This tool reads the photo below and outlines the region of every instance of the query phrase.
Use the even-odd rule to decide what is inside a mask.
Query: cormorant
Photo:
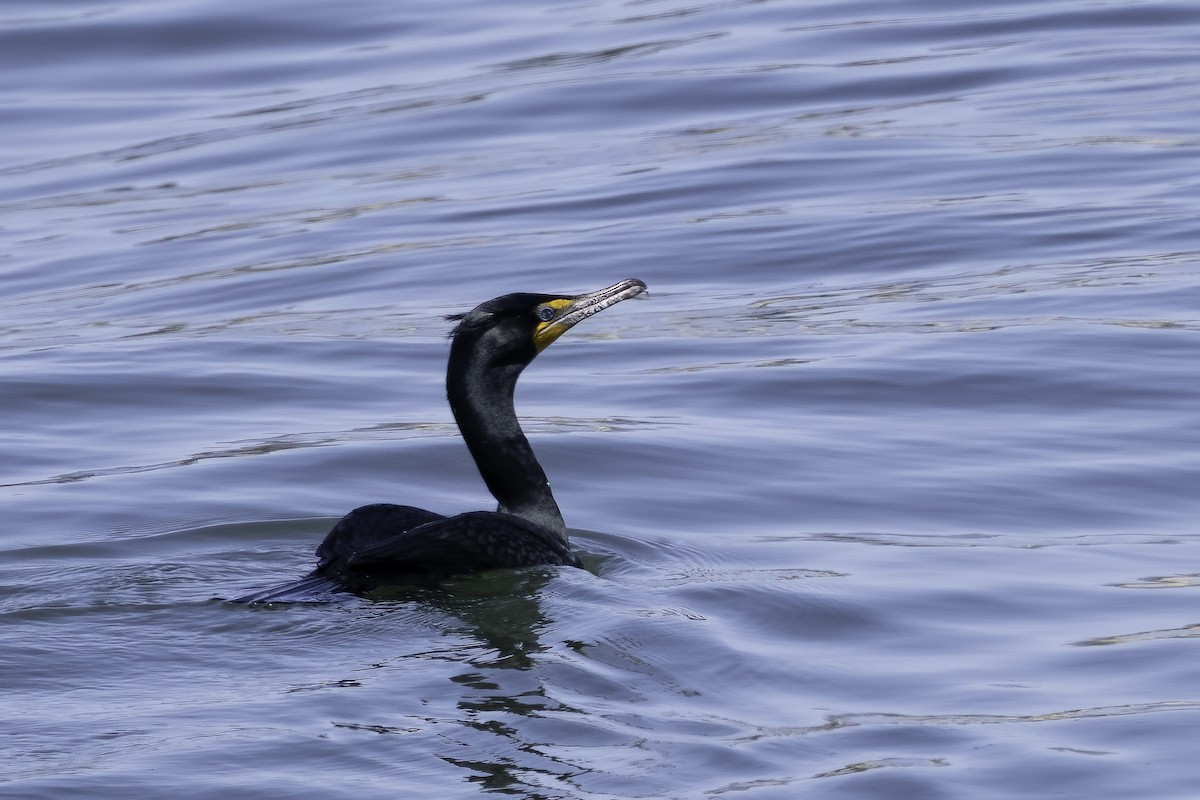
[[[608,307],[646,291],[646,283],[630,278],[599,291],[578,295],[515,293],[489,300],[467,313],[448,317],[459,322],[453,333],[446,379],[447,394],[455,420],[486,485],[499,504],[497,511],[472,511],[448,517],[415,507],[381,503],[356,508],[336,523],[316,551],[318,566],[303,579],[238,598],[233,602],[255,603],[303,599],[315,591],[367,592],[380,586],[427,583],[451,576],[490,569],[540,565],[581,566],[568,546],[566,527],[545,474],[518,422],[513,403],[515,385],[523,369],[544,349],[574,325]]]

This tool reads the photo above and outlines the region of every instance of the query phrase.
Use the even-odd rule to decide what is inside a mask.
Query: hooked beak
[[[545,348],[572,327],[587,318],[619,302],[636,296],[648,290],[646,284],[638,279],[627,279],[606,288],[590,293],[553,301],[548,304],[560,312],[555,318],[539,324],[533,336],[534,342],[539,352]]]

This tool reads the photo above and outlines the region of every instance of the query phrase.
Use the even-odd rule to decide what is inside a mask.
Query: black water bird
[[[645,282],[630,278],[596,292],[581,295],[509,294],[483,303],[470,312],[449,318],[459,322],[453,333],[446,380],[448,398],[456,422],[483,479],[499,505],[497,511],[472,511],[448,517],[416,507],[381,503],[359,507],[338,521],[317,549],[318,566],[303,579],[238,598],[235,602],[286,602],[332,591],[368,592],[381,586],[427,583],[455,575],[491,569],[539,565],[580,566],[568,545],[566,526],[546,476],[520,426],[513,405],[515,386],[522,371],[541,351],[576,324],[606,308],[646,291]]]

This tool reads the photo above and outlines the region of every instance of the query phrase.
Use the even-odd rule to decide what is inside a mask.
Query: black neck
[[[545,474],[519,424],[513,402],[516,382],[525,364],[491,365],[472,343],[456,341],[452,345],[447,381],[448,399],[462,435],[489,490],[499,503],[499,510],[519,516],[565,537],[566,527]]]

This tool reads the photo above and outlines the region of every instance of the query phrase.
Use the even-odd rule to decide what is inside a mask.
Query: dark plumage
[[[537,354],[575,324],[607,307],[646,291],[645,283],[632,278],[591,294],[577,295],[511,294],[488,301],[458,317],[447,369],[447,395],[459,429],[489,490],[500,504],[497,511],[472,511],[448,517],[410,506],[374,504],[355,509],[337,523],[317,549],[318,566],[304,579],[239,598],[234,602],[274,602],[310,599],[314,593],[337,591],[367,592],[382,586],[426,583],[450,576],[491,569],[539,565],[580,566],[568,544],[565,525],[547,479],[520,426],[512,402],[518,376]]]

